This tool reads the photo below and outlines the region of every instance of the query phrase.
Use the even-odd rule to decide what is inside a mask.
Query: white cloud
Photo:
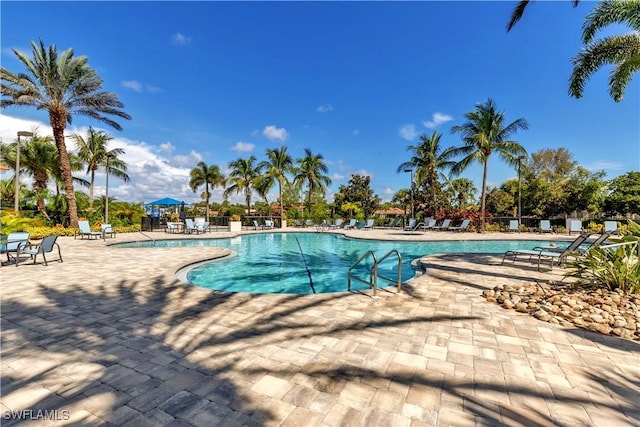
[[[611,161],[597,160],[590,164],[585,166],[585,168],[591,171],[609,170],[614,171],[620,171],[624,170],[625,166],[623,163],[619,162]]]
[[[196,151],[192,150],[188,155],[177,155],[173,157],[173,162],[178,165],[193,168],[199,162],[203,160],[202,154],[196,152]]]
[[[422,121],[422,124],[427,128],[434,129],[440,125],[440,124],[453,120],[452,116],[445,114],[437,112],[432,115],[432,120],[430,121]]]
[[[191,38],[179,32],[176,33],[171,36],[172,44],[182,46],[190,44]]]
[[[140,93],[144,92],[153,93],[161,92],[162,90],[160,88],[139,82],[135,80],[129,80],[125,81],[122,81],[121,84],[124,87],[135,91],[136,92]]]
[[[334,181],[344,180],[346,178],[345,175],[338,173],[333,173],[331,176],[331,180]]]
[[[133,80],[130,80],[126,81],[122,81],[121,85],[126,88],[131,89],[137,92],[142,92],[142,85],[140,82]]]
[[[333,108],[331,104],[324,104],[317,107],[317,111],[321,113],[325,113],[333,110]]]
[[[175,149],[175,146],[172,144],[168,142],[167,143],[163,143],[159,145],[160,151],[164,153],[168,154],[172,153]]]
[[[255,146],[255,144],[239,141],[234,146],[230,148],[230,150],[235,151],[239,153],[250,152],[252,152]]]
[[[373,173],[368,171],[364,169],[361,169],[354,173],[361,176],[367,176],[373,178],[374,176],[374,174]]]
[[[285,128],[278,128],[274,125],[269,125],[264,128],[263,134],[267,139],[272,140],[276,140],[285,141],[288,137],[288,133]]]
[[[399,135],[403,138],[410,141],[414,139],[415,139],[418,134],[416,130],[416,128],[414,124],[407,124],[402,126],[399,130]]]

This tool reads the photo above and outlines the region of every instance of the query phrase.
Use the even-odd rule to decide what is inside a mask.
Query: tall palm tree
[[[282,192],[283,186],[287,181],[287,175],[293,171],[293,161],[288,151],[286,145],[276,149],[268,149],[266,153],[268,160],[262,161],[259,166],[263,172],[262,181],[260,185],[261,190],[266,194],[273,186],[277,181],[279,189],[279,204],[282,219],[285,219],[285,213],[283,205],[283,201]]]
[[[522,17],[527,7],[532,0],[520,0],[514,8],[511,16],[509,21],[506,26],[507,32],[509,32]],[[580,0],[572,0],[573,6],[574,8],[579,4]]]
[[[528,124],[524,118],[520,118],[506,125],[505,113],[497,111],[493,99],[489,99],[485,102],[477,105],[475,110],[465,114],[466,123],[452,127],[451,132],[455,134],[460,134],[464,145],[460,147],[452,147],[446,150],[443,155],[447,158],[463,156],[451,169],[452,176],[458,176],[473,163],[477,162],[483,165],[483,178],[481,196],[481,232],[485,231],[485,208],[488,165],[489,158],[494,152],[511,166],[516,167],[518,156],[526,155],[526,149],[513,140],[508,140],[509,137],[520,129],[524,130],[528,129]]]
[[[209,222],[209,214],[210,206],[209,202],[210,198],[209,186],[210,184],[212,189],[218,186],[224,186],[226,181],[224,176],[220,171],[217,165],[208,166],[205,162],[201,161],[197,164],[197,167],[191,170],[189,185],[195,194],[197,188],[203,185],[205,186],[206,212],[206,221]]]
[[[319,190],[324,194],[328,185],[331,185],[331,179],[325,174],[329,171],[324,161],[324,158],[322,154],[313,154],[310,148],[305,148],[305,157],[296,159],[298,166],[296,175],[294,177],[294,184],[298,185],[302,185],[303,182],[307,184],[308,194],[308,212],[311,213],[311,196],[313,192]]]
[[[108,161],[108,173],[121,179],[125,182],[129,182],[130,178],[127,173],[127,164],[117,156],[126,153],[122,148],[107,149],[107,145],[113,138],[104,131],[97,131],[90,126],[85,137],[78,134],[72,135],[78,150],[77,154],[80,159],[87,167],[87,172],[90,176],[89,196],[90,208],[93,210],[95,173],[100,166],[106,166]]]
[[[23,73],[14,73],[0,67],[1,93],[0,109],[10,106],[31,106],[48,112],[59,157],[61,173],[64,180],[65,194],[71,227],[78,227],[78,216],[74,190],[72,172],[64,134],[67,124],[71,124],[74,114],[88,116],[121,131],[121,127],[111,116],[127,119],[132,118],[122,110],[124,104],[119,101],[116,94],[101,90],[103,81],[92,68],[87,65],[88,58],[84,56],[74,57],[73,49],[69,49],[59,54],[54,44],[47,49],[41,39],[39,43],[31,42],[33,59],[17,49],[12,50],[31,75]]]
[[[253,155],[246,159],[240,158],[230,162],[229,166],[231,170],[227,179],[227,183],[232,185],[227,187],[222,196],[226,198],[233,193],[239,193],[244,192],[247,209],[247,215],[250,212],[252,192],[256,187],[260,174],[260,169],[256,164],[257,159]]]
[[[640,72],[640,0],[605,0],[598,4],[592,12],[587,16],[584,24],[582,37],[585,47],[572,61],[574,68],[570,79],[569,94],[576,98],[582,97],[585,83],[594,73],[604,65],[609,64],[614,65],[609,77],[609,94],[617,103],[623,99],[625,90],[635,73]],[[628,25],[633,32],[621,35],[614,35],[594,40],[595,33],[612,24]]]
[[[37,208],[44,216],[48,218],[45,203],[45,195],[47,191],[47,185],[56,172],[58,165],[58,155],[52,136],[42,137],[36,134],[26,142],[21,145],[20,154],[21,159],[20,163],[21,169],[20,174],[25,172],[33,177],[33,190],[35,194]],[[2,150],[4,159],[10,167],[15,169],[16,163],[16,154],[17,142],[6,146],[2,143]]]
[[[439,186],[439,177],[447,178],[442,171],[452,167],[455,163],[445,156],[441,148],[440,142],[442,135],[435,130],[429,138],[424,134],[420,134],[420,144],[407,146],[407,150],[414,152],[410,160],[401,164],[397,169],[398,174],[412,168],[414,172],[414,178],[418,185],[431,189],[432,203],[432,207],[434,214],[437,210],[437,190]],[[414,191],[413,182],[410,191]]]
[[[451,187],[458,202],[458,208],[460,209],[464,207],[474,196],[477,190],[472,180],[465,178],[458,178],[450,182]]]

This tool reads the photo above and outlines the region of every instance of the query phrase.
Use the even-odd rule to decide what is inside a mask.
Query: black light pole
[[[14,211],[19,214],[19,182],[20,160],[20,143],[21,145],[20,136],[28,137],[32,137],[35,135],[31,132],[25,131],[18,131],[17,134],[18,139],[17,143],[16,158],[15,183],[14,207]]]
[[[112,155],[108,154],[107,153],[106,160],[106,174],[105,195],[105,223],[110,223],[109,220],[109,161]]]
[[[518,162],[518,225],[520,226],[522,223],[521,196],[521,161],[526,158],[524,157],[526,156],[520,156],[517,158]]]
[[[413,169],[405,169],[404,172],[410,172],[411,182],[410,192],[411,196],[411,218],[415,218],[414,205],[414,186],[413,173]]]

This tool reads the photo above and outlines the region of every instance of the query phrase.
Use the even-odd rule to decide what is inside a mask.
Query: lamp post
[[[518,225],[520,226],[522,223],[521,196],[521,164],[522,160],[526,158],[525,156],[519,156],[517,157],[518,165]]]
[[[410,169],[405,169],[404,171],[405,173],[409,172],[411,173],[410,177],[411,181],[410,191],[411,199],[411,218],[415,218],[414,205],[414,185],[413,174],[413,170],[412,168]]]
[[[32,137],[35,135],[31,132],[25,131],[18,131],[17,134],[18,139],[17,143],[16,158],[15,183],[14,208],[15,212],[19,214],[19,182],[20,160],[20,137],[24,136],[25,137]]]
[[[112,154],[107,154],[106,157],[106,173],[105,194],[105,223],[110,223],[109,220],[109,191],[108,193],[109,187],[109,161],[112,156],[110,155]]]

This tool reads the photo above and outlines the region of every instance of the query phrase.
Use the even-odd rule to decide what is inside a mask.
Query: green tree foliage
[[[492,188],[487,195],[486,205],[487,211],[499,216],[514,216],[515,214],[516,197],[511,193],[501,188]]]
[[[266,195],[276,182],[278,183],[279,194],[278,203],[281,210],[282,220],[286,219],[286,211],[283,204],[283,188],[288,181],[287,175],[293,174],[294,169],[293,160],[285,145],[277,149],[268,149],[266,152],[267,160],[261,162],[259,166],[263,172],[259,188],[260,193]]]
[[[48,112],[58,153],[61,174],[64,184],[68,212],[72,228],[78,226],[78,216],[73,183],[72,171],[64,135],[67,124],[71,124],[73,115],[83,115],[102,122],[120,131],[121,127],[111,116],[127,119],[132,118],[122,110],[124,106],[114,93],[102,91],[103,81],[92,68],[87,65],[88,60],[86,56],[75,57],[72,48],[58,54],[55,44],[46,49],[41,39],[39,43],[31,42],[33,58],[13,48],[14,53],[30,74],[12,72],[0,67],[1,93],[0,109],[10,106],[29,106]]]
[[[593,74],[605,65],[614,65],[609,77],[609,94],[617,103],[623,99],[626,88],[633,77],[640,69],[640,0],[604,0],[598,4],[586,18],[583,28],[582,40],[585,45],[583,49],[572,61],[574,68],[570,79],[569,94],[576,98],[582,97],[585,84]],[[594,39],[595,35],[603,29],[613,25],[628,25],[632,31],[626,34],[609,36],[599,39]]]
[[[381,202],[380,196],[375,195],[373,190],[370,186],[370,177],[356,174],[351,176],[348,185],[341,185],[338,192],[334,196],[334,204],[341,207],[346,203],[358,203],[366,218],[370,217],[377,208]]]
[[[114,138],[103,131],[98,131],[89,126],[86,136],[76,134],[72,135],[72,139],[74,139],[78,150],[77,154],[80,160],[87,168],[87,172],[90,176],[89,197],[90,205],[90,209],[93,208],[95,174],[99,167],[106,167],[108,161],[109,167],[109,174],[117,177],[121,179],[125,182],[129,182],[130,179],[127,173],[127,164],[121,159],[117,157],[126,153],[122,148],[114,148],[110,150],[107,148],[108,144]]]
[[[223,187],[225,184],[225,178],[220,171],[217,165],[208,166],[205,162],[201,161],[197,164],[197,167],[191,170],[190,176],[189,187],[193,190],[194,194],[199,186],[205,185],[205,194],[206,207],[205,211],[206,221],[209,222],[209,215],[210,207],[209,203],[210,199],[209,185],[213,188],[218,186]]]
[[[427,211],[433,215],[441,205],[438,201],[442,199],[443,192],[441,178],[446,179],[446,175],[442,172],[449,169],[455,165],[455,162],[449,160],[442,150],[440,142],[442,135],[436,131],[429,137],[422,133],[419,138],[421,142],[417,145],[412,145],[408,146],[407,150],[413,153],[410,160],[399,165],[397,169],[397,173],[403,173],[409,170],[413,170],[413,189],[418,192],[422,191],[430,195],[430,197],[419,197],[422,199],[429,199],[427,205]]]
[[[240,158],[229,163],[230,171],[226,182],[231,185],[226,188],[223,195],[226,198],[233,193],[244,193],[245,197],[247,211],[245,212],[249,213],[251,208],[251,200],[252,192],[258,184],[260,176],[260,169],[256,162],[257,160],[255,156],[251,156],[246,159]]]
[[[307,208],[308,212],[312,213],[312,195],[314,192],[322,194],[324,196],[327,186],[331,184],[331,179],[326,175],[328,168],[324,161],[324,157],[320,154],[313,154],[311,150],[307,148],[305,150],[305,156],[296,160],[298,167],[294,179],[294,184],[301,186],[304,182],[307,187]]]
[[[625,174],[611,180],[608,184],[608,193],[605,198],[604,203],[604,211],[610,214],[640,214],[640,171],[630,171]]]
[[[460,134],[464,145],[460,147],[451,147],[443,154],[445,158],[462,157],[451,169],[451,176],[458,176],[472,164],[476,162],[483,165],[483,176],[480,211],[481,215],[481,232],[484,232],[485,216],[485,207],[489,157],[495,153],[504,161],[513,167],[517,166],[519,156],[526,155],[526,150],[515,141],[509,139],[516,131],[528,129],[528,124],[524,118],[519,118],[507,125],[504,112],[499,112],[493,100],[489,99],[484,103],[478,104],[475,110],[465,114],[466,123],[453,127],[451,133]]]

